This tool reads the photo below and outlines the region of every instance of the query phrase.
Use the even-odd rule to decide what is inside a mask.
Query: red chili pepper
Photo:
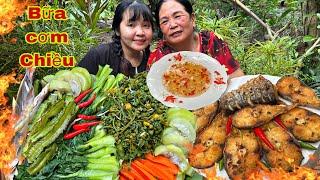
[[[64,138],[65,140],[70,139],[82,133],[87,132],[91,129],[88,128],[86,129],[80,129],[72,132],[64,135]]]
[[[274,118],[274,121],[281,127],[286,130],[287,130],[287,128],[282,121],[279,116],[278,116]]]
[[[260,140],[264,142],[271,150],[275,150],[274,146],[272,144],[268,139],[262,129],[258,127],[254,128],[253,130],[256,136],[258,136]]]
[[[99,125],[97,124],[101,123],[101,121],[92,121],[94,122],[89,122],[78,124],[73,125],[73,129],[76,130],[87,129],[92,126]]]
[[[225,84],[225,82],[224,82],[222,77],[216,77],[214,81],[214,83],[219,85],[220,84]]]
[[[88,101],[78,104],[79,109],[80,108],[84,108],[92,104],[96,97],[95,93],[93,96],[94,97],[91,97]]]
[[[176,54],[178,55],[174,55],[174,57],[177,61],[181,61],[182,59],[182,57],[180,53]]]
[[[97,116],[95,115],[91,115],[91,116],[83,114],[79,114],[78,113],[77,118],[80,118],[84,120],[93,120],[97,119]]]
[[[227,84],[223,81],[214,81],[214,83],[218,85],[223,84]]]
[[[232,129],[232,116],[231,114],[228,118],[226,126],[226,135],[229,135],[231,133]]]
[[[167,96],[164,101],[174,103],[176,100],[176,98],[172,95],[168,96]]]
[[[76,104],[80,102],[86,95],[92,91],[92,88],[90,88],[84,91],[78,96],[74,99],[74,101]]]

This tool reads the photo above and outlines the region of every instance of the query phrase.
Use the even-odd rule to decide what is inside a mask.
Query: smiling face
[[[164,2],[161,7],[159,13],[159,19],[160,27],[165,39],[170,45],[175,46],[184,43],[188,38],[192,38],[194,36],[192,36],[194,29],[195,23],[194,16],[189,14],[185,9],[183,5],[173,0],[169,0],[165,2]]]
[[[121,21],[118,34],[119,34],[122,47],[130,51],[139,51],[139,52],[143,50],[151,43],[153,31],[152,30],[152,26],[150,22],[143,19],[143,17],[141,16],[135,20],[136,21],[131,20],[132,16],[132,12],[128,10],[124,12],[122,21]]]

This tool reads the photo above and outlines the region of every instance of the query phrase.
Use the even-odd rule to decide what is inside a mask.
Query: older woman
[[[148,62],[149,69],[153,63],[157,61],[163,56],[170,53],[180,51],[191,51],[204,53],[209,55],[213,57],[218,60],[221,64],[225,66],[228,74],[230,78],[244,75],[243,71],[240,69],[240,65],[233,57],[226,43],[220,39],[212,32],[207,31],[203,31],[199,33],[195,31],[195,17],[191,3],[187,0],[160,0],[157,6],[155,14],[157,23],[160,28],[163,35],[164,39],[159,42],[157,47],[150,55]]]

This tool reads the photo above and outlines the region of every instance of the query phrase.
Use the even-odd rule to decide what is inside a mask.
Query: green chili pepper
[[[222,158],[219,162],[219,170],[222,171],[224,167],[224,159]]]
[[[300,147],[305,149],[312,150],[317,150],[317,148],[310,144],[306,142],[300,141],[299,142]]]

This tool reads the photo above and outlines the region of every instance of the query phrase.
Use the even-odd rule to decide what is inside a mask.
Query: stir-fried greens
[[[115,136],[118,155],[118,158],[126,161],[130,161],[136,157],[139,157],[148,152],[153,151],[156,146],[160,144],[162,131],[166,125],[165,115],[166,107],[152,97],[146,84],[146,73],[141,73],[130,79],[128,78],[120,82],[118,89],[110,93],[107,101],[104,102],[104,107],[108,109],[109,113],[102,117],[107,134]]]

